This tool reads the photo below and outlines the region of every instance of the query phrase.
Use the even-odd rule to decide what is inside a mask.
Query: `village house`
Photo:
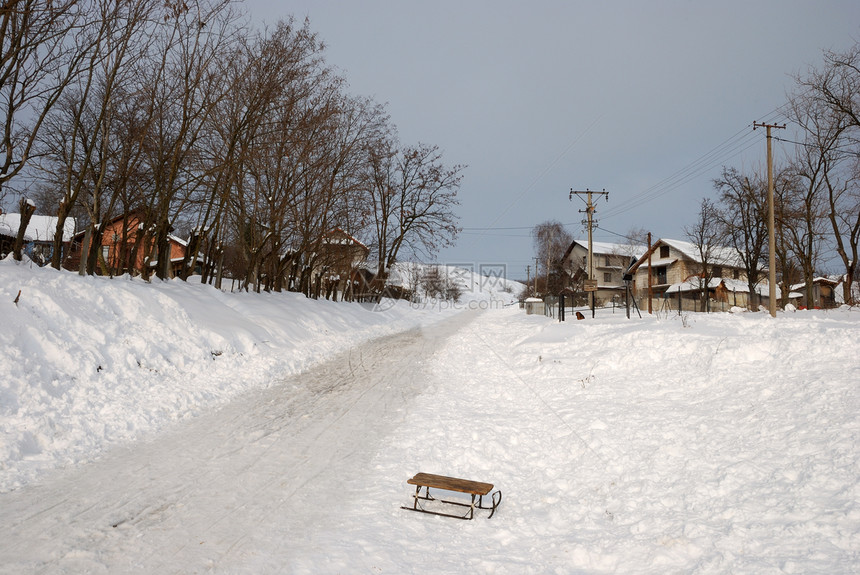
[[[108,222],[101,236],[96,273],[103,275],[118,275],[131,272],[141,273],[144,268],[145,258],[152,249],[153,237],[140,231],[142,219],[136,212],[132,213],[118,216]],[[187,241],[170,234],[168,238],[170,249],[170,262],[169,277],[174,277],[178,275],[188,247]],[[64,268],[73,270],[78,269],[82,255],[81,251],[86,232],[80,232],[74,236],[69,256],[63,261]],[[143,242],[144,249],[133,250],[138,241]],[[150,270],[155,268],[158,261],[149,261]]]
[[[595,304],[600,305],[613,301],[622,301],[625,295],[626,283],[624,279],[629,267],[648,250],[645,245],[621,244],[602,242],[592,242],[592,249],[594,256],[594,278],[597,282],[597,290],[595,294]],[[576,286],[588,276],[589,265],[588,260],[588,240],[574,240],[563,255],[563,266]]]
[[[57,225],[57,220],[56,216],[32,215],[24,234],[23,253],[38,265],[45,265],[51,262],[54,247],[53,243]],[[0,213],[0,259],[4,258],[11,253],[20,227],[21,218],[19,213]],[[64,222],[62,245],[64,250],[67,250],[75,231],[76,222],[74,218],[67,218]]]
[[[702,303],[701,296],[703,287],[698,276],[693,276],[683,282],[670,285],[663,293],[658,309],[676,311],[728,311],[733,307],[752,308],[755,304],[766,307],[769,300],[769,289],[768,284],[764,279],[755,286],[755,298],[750,297],[750,290],[747,280],[720,278],[710,278],[708,288],[708,296],[709,300],[706,305]],[[802,294],[792,291],[789,296],[788,302],[796,305]],[[778,284],[775,288],[777,302],[781,301],[781,291]]]
[[[842,303],[844,299],[841,288],[839,288],[843,278],[841,276],[829,277],[820,276],[813,279],[813,287],[808,306],[814,308],[833,308]],[[807,288],[806,283],[799,283],[791,286],[791,290],[796,301],[796,305],[805,305]]]
[[[670,239],[659,239],[630,268],[638,301],[642,309],[648,309],[649,273],[650,283],[652,309],[700,311],[711,309],[727,309],[732,306],[749,307],[755,301],[750,296],[746,270],[736,251],[730,247],[710,246],[708,261],[710,279],[707,286],[703,286],[704,268],[697,246],[689,242]],[[760,304],[767,305],[768,287],[765,278],[755,288]],[[706,299],[702,299],[703,291],[707,294]]]
[[[341,228],[335,228],[324,235],[319,250],[319,254],[315,261],[314,276],[323,278],[325,297],[331,299],[337,299],[340,292],[342,299],[352,299],[356,292],[365,288],[359,285],[364,276],[357,276],[356,272],[369,255],[370,249],[364,244]]]

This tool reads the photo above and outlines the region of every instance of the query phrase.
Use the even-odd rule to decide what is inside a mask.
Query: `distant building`
[[[102,275],[142,272],[147,257],[153,250],[154,237],[140,229],[143,219],[136,211],[128,214],[118,216],[108,222],[100,235],[98,257],[96,272]],[[188,246],[187,241],[172,235],[167,235],[170,248],[170,259],[169,276],[174,277],[179,274]],[[63,265],[66,269],[77,270],[80,264],[85,233],[81,232],[74,236],[70,252]],[[157,262],[153,259],[148,264],[151,270],[157,266]],[[139,241],[142,249],[134,250]]]
[[[844,297],[843,290],[839,287],[843,280],[842,276],[828,277],[821,276],[813,278],[813,283],[809,306],[815,308],[832,308],[844,302]],[[792,292],[796,292],[797,301],[802,305],[802,302],[806,301],[806,296],[807,288],[806,283],[799,283],[791,286]]]
[[[597,281],[597,289],[595,293],[596,303],[600,304],[609,302],[616,298],[620,299],[624,297],[626,285],[623,278],[632,264],[647,251],[647,246],[632,244],[621,244],[602,242],[592,242],[594,258],[594,277]],[[578,284],[588,276],[589,265],[588,260],[588,240],[574,240],[566,251],[563,258],[564,269],[568,272],[574,284]]]
[[[53,216],[33,215],[25,231],[23,251],[30,259],[40,265],[50,263],[53,253],[53,244],[58,218]],[[21,219],[20,213],[0,213],[0,259],[5,258],[12,250],[20,227]],[[68,248],[75,231],[76,222],[74,218],[67,218],[64,222],[62,245],[64,250]]]
[[[692,311],[706,311],[708,302],[702,300],[702,292],[706,292],[708,299],[730,306],[749,307],[750,300],[745,266],[734,248],[715,246],[709,248],[710,255],[708,259],[709,273],[704,275],[704,266],[697,245],[685,241],[669,239],[659,239],[630,268],[641,309],[647,309],[650,267],[652,302],[652,309],[684,309]],[[767,301],[767,284],[761,281],[756,292]],[[707,286],[702,285],[701,281],[705,275],[711,277]]]
[[[351,299],[366,290],[368,281],[365,276],[356,272],[369,254],[370,250],[367,246],[347,232],[340,228],[335,228],[325,234],[320,245],[318,257],[315,259],[314,276],[321,278],[325,297],[337,299],[339,293],[341,298]]]

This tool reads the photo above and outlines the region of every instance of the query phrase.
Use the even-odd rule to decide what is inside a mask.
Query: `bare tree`
[[[804,305],[809,306],[817,305],[812,299],[814,279],[825,237],[825,229],[827,214],[826,198],[821,164],[809,155],[808,151],[801,147],[798,151],[798,155],[791,164],[786,175],[786,187],[780,217],[780,224],[783,230],[785,246],[792,255],[801,271],[803,283],[806,285]]]
[[[452,244],[459,232],[454,207],[459,204],[457,195],[465,166],[459,164],[449,168],[443,164],[441,152],[437,146],[422,144],[398,149],[394,143],[383,141],[378,149],[373,151],[370,159],[369,198],[372,203],[375,228],[375,240],[379,264],[378,276],[382,278],[396,261],[404,247],[414,255],[431,256],[438,249]]]
[[[102,215],[101,204],[114,204],[122,189],[119,183],[127,175],[130,165],[117,157],[117,141],[128,141],[129,132],[117,130],[117,118],[123,111],[126,99],[133,99],[136,76],[133,61],[146,56],[146,27],[151,28],[152,3],[144,0],[117,3],[111,0],[95,0],[92,7],[97,10],[99,25],[92,28],[92,40],[95,45],[80,73],[69,86],[60,101],[46,118],[39,142],[41,156],[40,169],[43,178],[58,194],[56,205],[57,220],[51,265],[59,270],[61,263],[63,232],[66,219],[72,212],[82,192],[89,198],[85,203],[89,213],[90,226],[95,226]],[[110,189],[111,199],[106,200],[102,197]],[[88,238],[95,228],[89,227]]]
[[[91,2],[77,0],[5,0],[0,8],[0,96],[4,119],[0,147],[0,200],[6,184],[24,168],[29,159],[40,129],[47,115],[79,70],[79,65],[87,59],[90,52],[95,46],[91,32]]]
[[[312,276],[320,242],[327,229],[335,188],[331,181],[331,168],[336,161],[333,155],[333,135],[337,130],[341,102],[339,97],[342,82],[324,63],[321,56],[322,45],[306,27],[295,30],[291,23],[280,23],[273,35],[264,41],[263,54],[273,61],[261,65],[261,71],[274,70],[271,106],[258,133],[243,142],[242,150],[245,175],[237,180],[240,186],[232,204],[234,218],[243,228],[241,239],[249,273],[244,285],[254,284],[260,290],[262,276],[265,289],[281,290],[286,272],[299,284],[286,286],[312,295]]]
[[[714,180],[714,186],[720,195],[717,213],[722,229],[722,235],[728,245],[734,249],[745,270],[750,297],[750,308],[756,310],[760,302],[757,297],[757,287],[762,278],[763,263],[768,242],[766,194],[768,185],[758,172],[750,176],[740,173],[737,169],[724,167],[720,177]]]
[[[546,294],[558,294],[568,286],[568,275],[563,268],[564,264],[564,255],[567,249],[573,242],[573,237],[558,220],[549,220],[535,226],[531,232],[536,259],[538,263],[535,272],[537,281],[540,281],[540,266],[543,266],[543,278],[544,289],[540,291]]]
[[[778,275],[778,282],[781,292],[780,306],[785,307],[789,302],[793,285],[802,281],[803,274],[794,255],[791,241],[793,220],[792,211],[793,213],[792,201],[796,184],[795,175],[791,166],[784,166],[777,170],[774,175],[775,249],[776,271]]]
[[[840,157],[838,145],[845,130],[843,116],[833,113],[830,108],[819,106],[815,98],[796,96],[789,102],[790,118],[803,129],[805,141],[796,147],[794,156],[787,167],[787,193],[783,199],[782,224],[785,228],[787,244],[802,270],[805,287],[805,305],[812,307],[820,303],[813,300],[813,283],[828,225],[831,208],[830,198],[842,192],[834,190],[839,178],[836,168]]]
[[[367,160],[365,177],[367,198],[366,204],[369,208],[368,215],[372,222],[372,243],[376,252],[377,274],[380,278],[384,278],[386,257],[389,249],[389,241],[393,234],[394,218],[393,214],[396,206],[396,160],[397,150],[393,136],[380,138],[368,144],[366,151]]]
[[[309,78],[316,75],[322,66],[321,55],[322,45],[310,30],[307,21],[300,27],[291,20],[278,22],[272,29],[250,37],[241,37],[222,62],[222,73],[229,87],[208,117],[201,151],[210,166],[199,199],[193,207],[192,244],[205,247],[206,259],[202,280],[207,282],[221,257],[224,242],[232,241],[244,258],[245,287],[251,282],[258,288],[257,278],[263,267],[270,267],[269,282],[281,280],[277,268],[282,266],[284,238],[283,225],[287,220],[286,214],[290,185],[288,161],[293,155],[292,142],[302,139],[291,122],[296,108],[307,98]],[[183,273],[187,276],[190,260],[183,263]],[[261,203],[269,203],[265,211]],[[258,234],[265,229],[271,233]]]
[[[710,282],[713,276],[713,267],[717,262],[722,263],[718,251],[722,236],[719,213],[714,203],[705,197],[701,203],[698,218],[695,224],[684,228],[686,236],[695,246],[699,256],[699,264],[698,277],[701,294],[701,300],[705,309],[710,310],[708,293]]]
[[[230,87],[207,118],[208,128],[202,149],[211,159],[212,170],[207,174],[205,190],[195,211],[195,227],[208,247],[209,258],[221,258],[223,243],[232,243],[245,260],[241,266],[245,289],[251,284],[259,290],[259,278],[264,266],[271,268],[270,282],[281,263],[272,258],[282,258],[288,206],[294,187],[291,170],[295,141],[303,141],[293,120],[309,93],[308,78],[317,74],[321,64],[321,44],[306,24],[300,28],[290,21],[280,22],[270,31],[250,38],[242,38],[222,66]],[[207,262],[203,282],[211,274],[213,265]]]
[[[151,202],[145,211],[150,215],[153,239],[144,260],[147,274],[151,261],[158,261],[156,272],[159,278],[167,278],[170,272],[170,246],[169,237],[173,222],[190,195],[205,182],[196,160],[200,153],[199,149],[207,119],[226,92],[219,64],[238,30],[234,26],[236,16],[230,8],[230,0],[177,0],[165,3],[165,27],[159,49],[162,55],[152,68],[149,78],[151,85],[148,110],[152,119],[145,146],[147,167],[152,176]]]
[[[800,125],[804,133],[803,145],[807,150],[800,158],[808,166],[816,155],[815,162],[821,164],[820,175],[827,200],[827,215],[833,234],[836,250],[844,269],[843,293],[846,303],[853,300],[853,279],[857,271],[860,240],[860,187],[857,180],[860,175],[860,44],[856,44],[845,52],[825,52],[824,65],[821,69],[813,69],[805,75],[796,77],[799,90],[791,99],[792,119]]]
[[[221,263],[229,261],[247,289],[298,289],[312,297],[320,293],[326,268],[339,267],[326,260],[325,240],[334,226],[374,242],[382,273],[404,255],[427,256],[453,242],[459,232],[454,211],[464,166],[446,166],[436,145],[399,146],[383,105],[345,94],[345,82],[323,60],[324,45],[308,27],[289,20],[251,36],[240,26],[231,0],[13,0],[0,7],[0,37],[4,40],[0,74],[0,100],[7,114],[4,156],[0,156],[0,191],[37,151],[40,190],[59,215],[52,266],[60,267],[62,231],[69,214],[82,213],[87,226],[80,266],[81,273],[118,273],[142,263],[142,275],[165,277],[171,272],[170,234],[178,227],[190,235],[180,274],[185,279],[195,268],[198,253],[206,254],[202,281],[220,276]],[[117,218],[122,216],[120,257],[100,258],[101,234]]]

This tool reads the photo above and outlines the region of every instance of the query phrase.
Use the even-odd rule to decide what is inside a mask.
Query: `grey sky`
[[[712,182],[724,165],[753,170],[765,165],[764,130],[752,131],[752,121],[783,121],[777,113],[793,86],[793,74],[820,64],[823,49],[844,50],[860,39],[860,3],[855,0],[706,2],[678,1],[641,2],[377,1],[295,1],[247,0],[247,8],[258,24],[288,17],[305,18],[328,46],[325,58],[345,75],[354,94],[371,96],[386,104],[403,143],[427,142],[442,147],[447,162],[468,164],[460,194],[460,224],[465,228],[456,246],[439,254],[439,262],[475,265],[506,263],[510,278],[525,277],[525,265],[534,264],[530,228],[549,219],[560,220],[575,237],[584,237],[580,199],[568,200],[569,189],[608,190],[610,201],[598,203],[596,240],[616,242],[633,227],[649,230],[656,236],[683,239],[683,227],[694,222],[702,196],[714,197]]]

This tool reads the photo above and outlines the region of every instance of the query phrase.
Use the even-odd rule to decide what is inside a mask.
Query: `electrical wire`
[[[622,214],[654,200],[677,189],[718,166],[725,164],[727,160],[737,156],[760,142],[762,136],[749,129],[754,125],[750,123],[701,156],[671,175],[633,196],[630,200],[602,211],[601,215],[603,219]],[[786,104],[764,116],[764,122],[773,123],[780,119],[784,119]]]

